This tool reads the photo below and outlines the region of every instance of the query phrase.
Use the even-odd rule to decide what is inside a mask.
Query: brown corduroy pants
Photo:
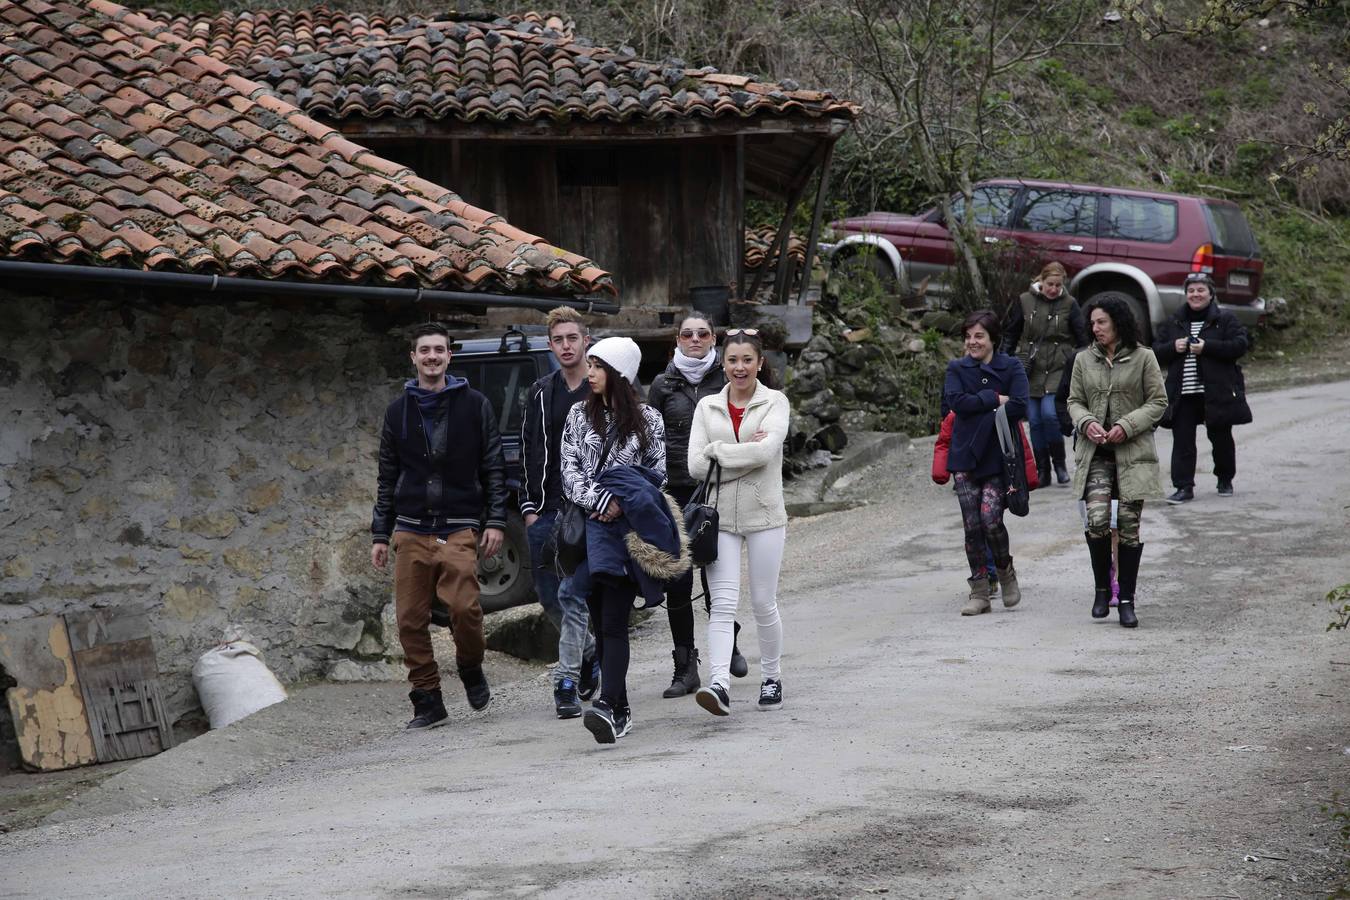
[[[483,616],[479,601],[479,585],[477,579],[477,531],[465,528],[441,539],[435,536],[399,531],[393,535],[396,614],[400,639],[411,684],[416,689],[435,690],[440,689],[440,677],[429,634],[432,599],[436,596],[449,608],[458,666],[481,665],[484,655]]]

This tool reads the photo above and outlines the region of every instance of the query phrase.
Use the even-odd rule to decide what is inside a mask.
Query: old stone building
[[[511,304],[538,307],[612,299],[612,279],[598,267],[461,200],[455,193],[351,142],[157,24],[115,4],[0,0],[0,543],[0,621],[130,603],[147,608],[172,719],[197,707],[187,674],[193,660],[234,624],[250,632],[284,681],[315,677],[380,659],[390,639],[380,619],[391,586],[369,567],[368,534],[378,417],[409,371],[402,331],[435,308]]]

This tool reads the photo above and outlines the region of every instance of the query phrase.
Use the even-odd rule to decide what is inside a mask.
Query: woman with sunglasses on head
[[[572,578],[590,586],[585,593],[601,668],[601,693],[583,717],[583,723],[599,743],[611,743],[627,734],[633,724],[625,685],[629,658],[628,632],[629,618],[639,587],[638,560],[622,558],[616,574],[595,555],[596,544],[607,530],[599,527],[626,518],[631,511],[625,510],[608,485],[615,469],[648,469],[655,479],[664,479],[666,467],[664,425],[658,412],[639,401],[635,385],[641,358],[640,349],[630,337],[610,337],[593,344],[587,351],[589,398],[571,407],[561,441],[561,472],[565,497],[589,514],[586,539],[588,559]]]
[[[664,372],[654,378],[648,393],[647,403],[661,414],[665,425],[668,490],[682,508],[688,503],[697,486],[688,469],[687,460],[690,431],[695,409],[702,398],[721,392],[727,381],[717,356],[716,337],[709,319],[693,314],[683,320],[678,331],[674,356]],[[663,693],[664,698],[682,697],[700,688],[698,651],[695,645],[692,601],[693,571],[670,586],[666,606],[673,642],[674,675],[671,684]],[[743,678],[749,670],[733,639],[731,673]],[[740,625],[736,624],[733,630],[738,634]],[[709,611],[711,599],[706,597]]]
[[[740,595],[741,547],[747,551],[751,600],[757,629],[762,681],[758,705],[760,710],[781,709],[783,697],[780,667],[782,630],[777,601],[779,573],[784,551],[787,518],[782,487],[783,444],[787,436],[790,408],[786,395],[772,387],[773,373],[765,364],[762,342],[754,329],[728,329],[722,352],[727,384],[721,391],[698,402],[689,437],[688,464],[690,475],[701,480],[715,463],[721,470],[713,474],[719,525],[717,560],[707,567],[711,599],[709,627],[710,683],[695,695],[700,706],[717,716],[730,715],[730,668],[734,639],[734,618]]]

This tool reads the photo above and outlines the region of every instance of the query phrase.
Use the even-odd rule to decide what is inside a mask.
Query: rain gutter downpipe
[[[414,304],[437,304],[482,307],[512,307],[547,311],[559,306],[568,306],[582,312],[612,314],[619,312],[619,305],[616,301],[569,297],[548,297],[418,288],[402,288],[281,281],[216,275],[204,275],[47,263],[0,260],[0,277],[48,280],[95,282],[147,288],[174,288],[202,293],[267,294],[273,296],[323,297],[404,301]]]

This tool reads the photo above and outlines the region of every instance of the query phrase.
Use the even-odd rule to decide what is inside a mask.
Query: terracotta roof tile
[[[615,51],[578,40],[570,23],[533,13],[490,21],[442,20],[345,12],[318,6],[300,10],[264,10],[191,17],[155,13],[154,22],[264,85],[267,91],[313,114],[335,119],[394,115],[470,121],[565,121],[570,119],[636,122],[691,117],[750,117],[760,115],[855,118],[860,108],[825,91],[803,91],[795,82],[759,83],[750,76],[687,68],[683,60],[641,61],[627,47]]]
[[[0,0],[0,74],[0,257],[344,281],[363,280],[452,287],[585,293],[613,287],[608,275],[583,258],[559,264],[562,252],[523,232],[503,228],[498,217],[463,203],[449,188],[433,184],[353,143],[232,69],[226,53],[215,59],[170,33],[167,25],[106,1]],[[399,72],[377,56],[363,62],[382,80],[394,79]],[[360,23],[329,30],[349,41],[370,31]],[[328,44],[328,32],[301,29],[301,40]],[[303,44],[289,38],[273,46],[289,55]],[[537,244],[556,256],[539,255]]]

